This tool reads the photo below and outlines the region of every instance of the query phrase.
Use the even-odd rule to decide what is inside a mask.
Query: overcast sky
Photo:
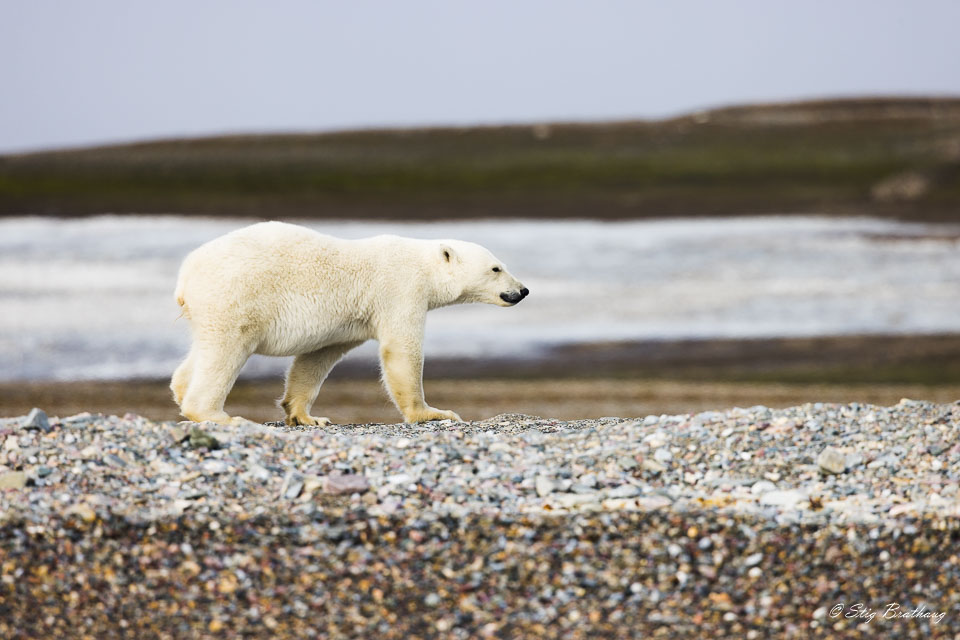
[[[149,138],[239,132],[320,130],[374,126],[489,123],[662,117],[716,105],[838,95],[891,94],[960,95],[960,2],[955,0],[701,1],[507,0],[300,1],[183,0],[0,0],[0,152]]]

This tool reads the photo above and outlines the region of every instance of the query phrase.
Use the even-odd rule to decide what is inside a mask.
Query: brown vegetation
[[[360,131],[296,135],[254,135],[150,142],[97,148],[0,156],[0,215],[31,214],[68,216],[101,213],[164,213],[280,217],[421,219],[475,217],[575,217],[620,218],[790,213],[861,214],[932,220],[957,220],[960,202],[960,99],[873,99],[825,101],[718,109],[662,121]]]

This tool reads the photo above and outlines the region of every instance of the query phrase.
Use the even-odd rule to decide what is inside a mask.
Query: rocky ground
[[[738,637],[960,637],[960,439],[960,405],[904,401],[894,406],[811,404],[776,411],[762,406],[686,415],[563,421],[511,414],[471,423],[333,425],[321,429],[252,424],[229,429],[209,424],[154,422],[136,415],[48,417],[42,411],[0,421],[0,636],[5,638],[354,637]]]

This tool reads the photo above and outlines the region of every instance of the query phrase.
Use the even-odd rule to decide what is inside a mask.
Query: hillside
[[[360,218],[558,217],[632,218],[662,216],[792,213],[862,214],[913,219],[960,221],[960,99],[867,99],[824,101],[726,108],[660,121],[360,131],[295,135],[253,135],[161,141],[84,149],[0,156],[0,215],[33,214],[67,216],[109,212]]]

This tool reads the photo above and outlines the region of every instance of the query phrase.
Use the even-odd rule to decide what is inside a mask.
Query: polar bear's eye
[[[502,270],[498,267],[493,267],[492,270],[494,272],[498,273]]]

